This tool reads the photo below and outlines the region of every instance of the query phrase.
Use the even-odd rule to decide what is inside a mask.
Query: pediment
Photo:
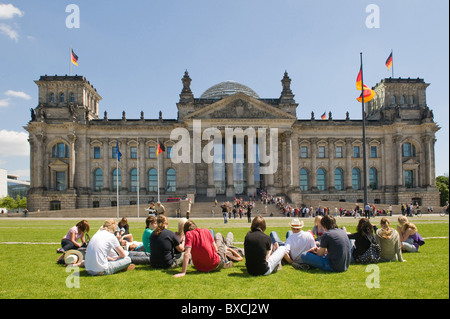
[[[68,168],[68,164],[58,159],[55,160],[49,164],[49,167],[54,170],[64,170]]]
[[[415,167],[419,165],[419,163],[416,159],[410,158],[403,162],[403,164],[404,168],[411,167],[411,168]]]
[[[184,120],[191,119],[241,119],[239,120],[249,119],[253,120],[258,119],[269,119],[296,120],[296,117],[262,101],[249,96],[243,93],[239,92],[233,95],[216,102],[185,116]]]

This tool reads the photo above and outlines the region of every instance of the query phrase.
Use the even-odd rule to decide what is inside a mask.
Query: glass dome
[[[226,81],[215,85],[206,90],[199,98],[212,99],[216,99],[221,98],[232,95],[238,92],[241,92],[255,98],[259,99],[259,97],[253,90],[246,86],[237,82],[233,81]]]

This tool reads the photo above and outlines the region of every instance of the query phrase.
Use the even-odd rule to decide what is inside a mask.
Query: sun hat
[[[304,222],[299,220],[300,219],[295,218],[291,221],[290,225],[292,228],[299,229],[303,228],[304,224]]]
[[[83,262],[84,257],[82,252],[77,250],[68,250],[64,255],[64,261],[66,265],[69,265],[81,262],[82,260]]]

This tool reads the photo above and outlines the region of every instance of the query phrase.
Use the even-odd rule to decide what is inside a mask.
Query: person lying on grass
[[[182,268],[182,272],[173,276],[176,277],[182,277],[186,275],[186,273],[190,258],[192,257],[192,263],[197,270],[203,272],[209,272],[215,270],[219,270],[223,268],[229,268],[233,266],[232,262],[227,260],[226,256],[227,248],[223,236],[219,233],[216,234],[214,240],[209,229],[199,228],[197,226],[192,220],[188,220],[184,225],[185,241],[185,249]]]

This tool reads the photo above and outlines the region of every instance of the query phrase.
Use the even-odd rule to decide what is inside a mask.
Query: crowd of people
[[[136,241],[130,229],[127,219],[123,218],[118,222],[114,219],[107,219],[89,241],[88,233],[90,229],[88,221],[82,220],[69,229],[68,233],[61,239],[61,247],[56,251],[62,255],[58,258],[58,263],[73,266],[85,267],[87,273],[94,276],[113,274],[120,271],[133,270],[137,264],[150,266],[155,269],[172,269],[181,267],[181,271],[173,277],[184,277],[190,265],[200,272],[210,272],[233,267],[233,263],[244,260],[248,274],[253,276],[268,275],[282,268],[282,264],[292,265],[293,268],[305,270],[316,268],[329,272],[345,272],[352,263],[366,263],[367,255],[375,249],[377,255],[375,262],[399,261],[404,263],[403,252],[417,252],[424,241],[418,232],[417,227],[403,215],[399,216],[397,229],[391,228],[389,217],[382,217],[378,226],[372,224],[368,218],[362,217],[358,222],[355,233],[348,233],[344,227],[338,227],[336,220],[331,214],[317,215],[311,230],[304,231],[304,222],[296,216],[291,221],[286,236],[286,241],[282,241],[275,231],[266,234],[266,220],[259,214],[251,220],[250,231],[246,234],[242,248],[235,246],[233,233],[229,233],[225,236],[210,229],[197,227],[196,223],[190,219],[180,218],[175,232],[168,229],[168,218],[163,214],[156,215],[150,214],[146,219],[141,241]],[[251,203],[238,203],[248,207]],[[229,208],[228,204],[222,206]]]

